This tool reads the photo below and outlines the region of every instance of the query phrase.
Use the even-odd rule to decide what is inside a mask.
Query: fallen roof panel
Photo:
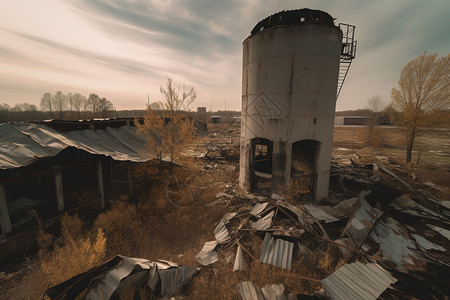
[[[363,299],[369,300],[371,299],[375,300],[392,284],[398,280],[393,277],[385,270],[377,264],[365,264],[358,262],[354,263],[345,265],[341,267],[325,279],[321,281],[327,294],[334,300]]]
[[[264,263],[279,267],[290,271],[291,267],[293,250],[293,243],[279,239],[274,240],[272,236],[267,233],[264,239],[260,256],[260,262]]]

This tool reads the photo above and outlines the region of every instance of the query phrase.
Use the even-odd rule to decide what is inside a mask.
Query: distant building
[[[197,120],[201,121],[202,122],[206,122],[207,116],[207,112],[206,107],[198,107],[197,110]]]
[[[335,117],[335,121],[334,124],[337,125],[360,125],[364,126],[368,124],[368,121],[373,119],[375,117],[371,116],[342,116],[338,117]]]

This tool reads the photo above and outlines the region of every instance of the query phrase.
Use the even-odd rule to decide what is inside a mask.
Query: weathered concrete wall
[[[316,166],[317,180],[314,193],[316,200],[327,198],[330,166],[335,106],[340,57],[342,44],[342,31],[334,26],[315,24],[299,24],[265,29],[246,39],[243,44],[242,112],[241,137],[240,186],[245,189],[250,189],[251,171],[251,139],[258,137],[270,139],[274,144],[272,179],[272,188],[275,192],[280,186],[289,183],[293,142],[307,139],[320,142]]]

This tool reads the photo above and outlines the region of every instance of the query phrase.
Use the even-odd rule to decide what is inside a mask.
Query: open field
[[[106,248],[97,263],[119,254],[125,256],[140,257],[152,260],[163,259],[191,266],[197,266],[195,257],[206,241],[214,240],[213,230],[224,214],[246,205],[245,194],[238,189],[239,163],[237,150],[239,141],[239,124],[211,124],[208,132],[204,134],[193,148],[194,154],[202,153],[205,157],[192,160],[189,167],[182,167],[174,171],[178,181],[189,180],[189,184],[198,188],[196,194],[190,198],[171,199],[180,207],[175,207],[168,202],[164,194],[165,178],[156,172],[154,166],[147,165],[135,171],[135,180],[141,183],[131,199],[117,191],[113,193],[111,210],[103,214],[92,224],[84,224],[79,230],[84,238],[89,237],[93,240],[98,228],[102,228],[106,241]],[[226,263],[224,258],[236,249],[223,247],[218,250],[220,261],[212,266],[203,267],[191,284],[181,292],[185,299],[238,299],[236,285],[240,282],[250,280],[260,285],[282,282],[289,292],[300,293],[311,293],[322,286],[315,281],[299,279],[299,275],[317,280],[326,277],[345,262],[336,247],[324,244],[317,253],[307,256],[296,252],[291,272],[265,265],[251,259],[247,261],[248,267],[247,271],[233,272],[233,264]],[[399,173],[408,175],[414,173],[418,180],[425,182],[430,181],[444,189],[440,196],[448,195],[450,183],[450,129],[430,130],[417,140],[416,148],[422,152],[419,165],[403,166],[404,156],[401,133],[394,127],[382,128],[382,143],[376,147],[366,148],[364,141],[365,127],[337,126],[334,132],[334,155],[357,155],[359,163],[387,160],[398,166]],[[64,256],[54,257],[49,249],[46,257],[52,260],[43,266],[41,257],[32,254],[26,262],[8,269],[6,275],[0,277],[0,299],[35,299],[41,297],[46,289],[58,283],[47,278],[49,270],[63,281],[78,273],[73,274],[53,267],[59,264],[53,260],[63,260],[61,266],[73,264],[70,259],[76,252],[58,252]],[[255,234],[240,242],[258,258],[263,236]],[[226,198],[215,206],[209,205],[215,201],[217,192],[224,192],[232,196],[233,200]],[[65,240],[59,239],[57,243],[64,247]],[[413,178],[402,178],[413,184]]]

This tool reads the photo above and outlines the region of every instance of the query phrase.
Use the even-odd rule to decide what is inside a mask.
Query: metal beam
[[[3,183],[0,183],[0,222],[2,234],[5,235],[10,232],[12,231],[12,227],[9,215],[9,213],[7,205],[6,197],[4,185]]]
[[[105,208],[104,193],[103,180],[102,171],[102,167],[101,160],[98,160],[97,163],[97,171],[98,185],[99,193],[101,197],[101,208],[103,209]]]
[[[56,169],[54,174],[55,186],[58,208],[58,211],[60,211],[64,210],[64,203],[63,188],[61,171],[58,167],[58,169]]]

